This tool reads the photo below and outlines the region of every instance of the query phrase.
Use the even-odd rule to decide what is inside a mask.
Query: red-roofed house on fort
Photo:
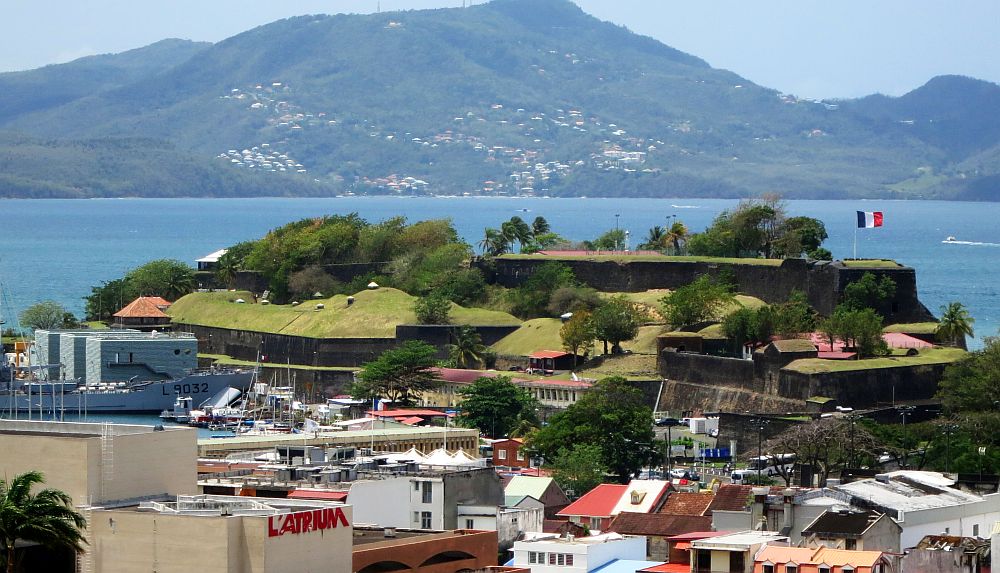
[[[140,296],[131,302],[113,315],[112,328],[126,328],[144,331],[164,331],[171,329],[171,317],[164,312],[173,304],[161,297],[146,297]]]
[[[557,370],[571,370],[574,366],[574,355],[565,351],[539,350],[529,355],[529,372],[551,373]]]

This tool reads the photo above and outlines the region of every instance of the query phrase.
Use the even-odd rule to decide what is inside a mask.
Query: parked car
[[[655,425],[659,427],[673,427],[681,425],[681,421],[675,418],[666,417],[655,420]]]

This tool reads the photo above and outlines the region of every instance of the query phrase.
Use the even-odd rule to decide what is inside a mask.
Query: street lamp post
[[[619,250],[618,234],[619,228],[619,223],[620,213],[615,213],[615,251]]]
[[[756,463],[757,467],[757,478],[756,483],[758,486],[762,484],[762,436],[764,428],[768,425],[768,420],[760,417],[757,417],[752,420],[753,428],[756,429],[758,436],[758,454]]]
[[[906,430],[906,420],[915,408],[912,406],[901,406],[898,408],[899,414],[902,418],[903,450],[903,469],[908,469],[908,448],[907,444],[908,440],[908,436]]]

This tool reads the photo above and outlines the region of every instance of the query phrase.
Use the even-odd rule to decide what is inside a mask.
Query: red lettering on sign
[[[268,537],[275,537],[281,536],[287,533],[294,534],[305,533],[311,531],[321,531],[338,527],[340,525],[349,526],[349,522],[342,508],[338,507],[335,508],[327,508],[281,515],[269,516],[268,521]]]

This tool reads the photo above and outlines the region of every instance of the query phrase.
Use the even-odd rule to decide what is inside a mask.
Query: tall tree
[[[780,477],[789,485],[791,480],[790,467],[780,461],[778,456],[782,454],[793,454],[798,463],[812,466],[819,476],[820,484],[824,484],[831,473],[848,466],[852,461],[877,458],[883,448],[883,444],[873,436],[862,426],[847,418],[822,418],[815,421],[792,425],[773,438],[766,441],[763,448],[764,456],[771,456],[771,466],[776,468]],[[756,457],[756,451],[748,451],[747,456]]]
[[[511,431],[523,421],[536,424],[536,410],[538,403],[528,391],[513,384],[510,378],[505,376],[479,377],[469,386],[458,391],[462,398],[459,405],[461,409],[461,420],[464,425],[475,428],[495,439],[509,435]]]
[[[975,321],[961,302],[952,302],[947,305],[941,307],[941,317],[935,331],[937,339],[949,345],[965,348],[965,336],[974,337],[973,325]]]
[[[595,337],[595,332],[591,313],[587,311],[579,311],[574,313],[572,317],[561,326],[560,331],[560,336],[563,346],[563,348],[574,355],[574,368],[581,350],[591,346]]]
[[[676,220],[666,232],[664,238],[665,241],[673,246],[674,255],[680,256],[682,251],[681,244],[686,242],[689,235],[688,229],[684,223]]]
[[[168,300],[173,301],[193,291],[196,285],[192,268],[183,262],[172,259],[160,259],[152,261],[134,269],[125,275],[125,280],[130,283],[140,295],[149,296],[160,296]]]
[[[661,250],[665,248],[665,238],[666,234],[664,228],[658,225],[656,225],[648,230],[647,236],[643,243],[639,244],[638,247],[641,250]]]
[[[436,348],[421,341],[405,341],[399,348],[386,351],[375,360],[364,364],[352,389],[352,395],[356,398],[366,400],[384,398],[400,406],[412,406],[418,401],[422,393],[439,385],[439,380],[429,369],[435,365]]]
[[[607,300],[592,313],[591,321],[593,326],[594,336],[599,340],[603,341],[606,355],[608,343],[611,343],[611,354],[621,353],[620,342],[634,339],[638,334],[640,326],[645,317],[645,313],[634,303],[628,300],[622,295],[618,295]]]
[[[575,444],[570,448],[560,448],[556,457],[549,466],[553,478],[566,493],[573,499],[578,498],[603,482],[606,470],[602,448],[596,444]]]
[[[36,471],[30,471],[13,477],[9,482],[0,478],[0,544],[3,548],[2,559],[8,573],[12,573],[16,570],[18,558],[16,545],[18,541],[33,542],[50,549],[69,549],[78,553],[83,552],[86,542],[82,530],[86,528],[85,518],[74,509],[69,495],[59,490],[47,488],[32,494],[33,487],[44,483],[43,475]]]
[[[450,359],[455,363],[456,367],[461,369],[478,368],[483,366],[485,353],[487,348],[482,342],[480,334],[474,327],[465,325],[452,332],[454,343],[448,345]]]
[[[531,225],[531,231],[532,235],[536,238],[541,235],[550,233],[551,229],[549,224],[545,218],[541,216],[536,216]]]
[[[719,318],[720,313],[735,300],[729,285],[714,281],[709,275],[701,275],[694,282],[679,288],[659,300],[663,306],[664,315],[670,325],[676,329]]]
[[[72,314],[66,311],[64,307],[55,301],[47,300],[35,304],[25,309],[20,316],[20,322],[23,327],[34,329],[45,329],[70,328],[76,325],[76,321]]]
[[[642,393],[622,377],[609,377],[599,381],[576,402],[548,419],[548,423],[532,435],[528,445],[550,462],[558,458],[559,450],[569,444],[597,445],[601,448],[603,464],[613,472],[621,483],[626,483],[653,456],[652,410],[646,403]]]
[[[984,348],[974,351],[947,366],[940,381],[937,396],[948,413],[962,413],[992,411],[1000,399],[1000,348],[1000,339],[988,336],[984,341]]]

